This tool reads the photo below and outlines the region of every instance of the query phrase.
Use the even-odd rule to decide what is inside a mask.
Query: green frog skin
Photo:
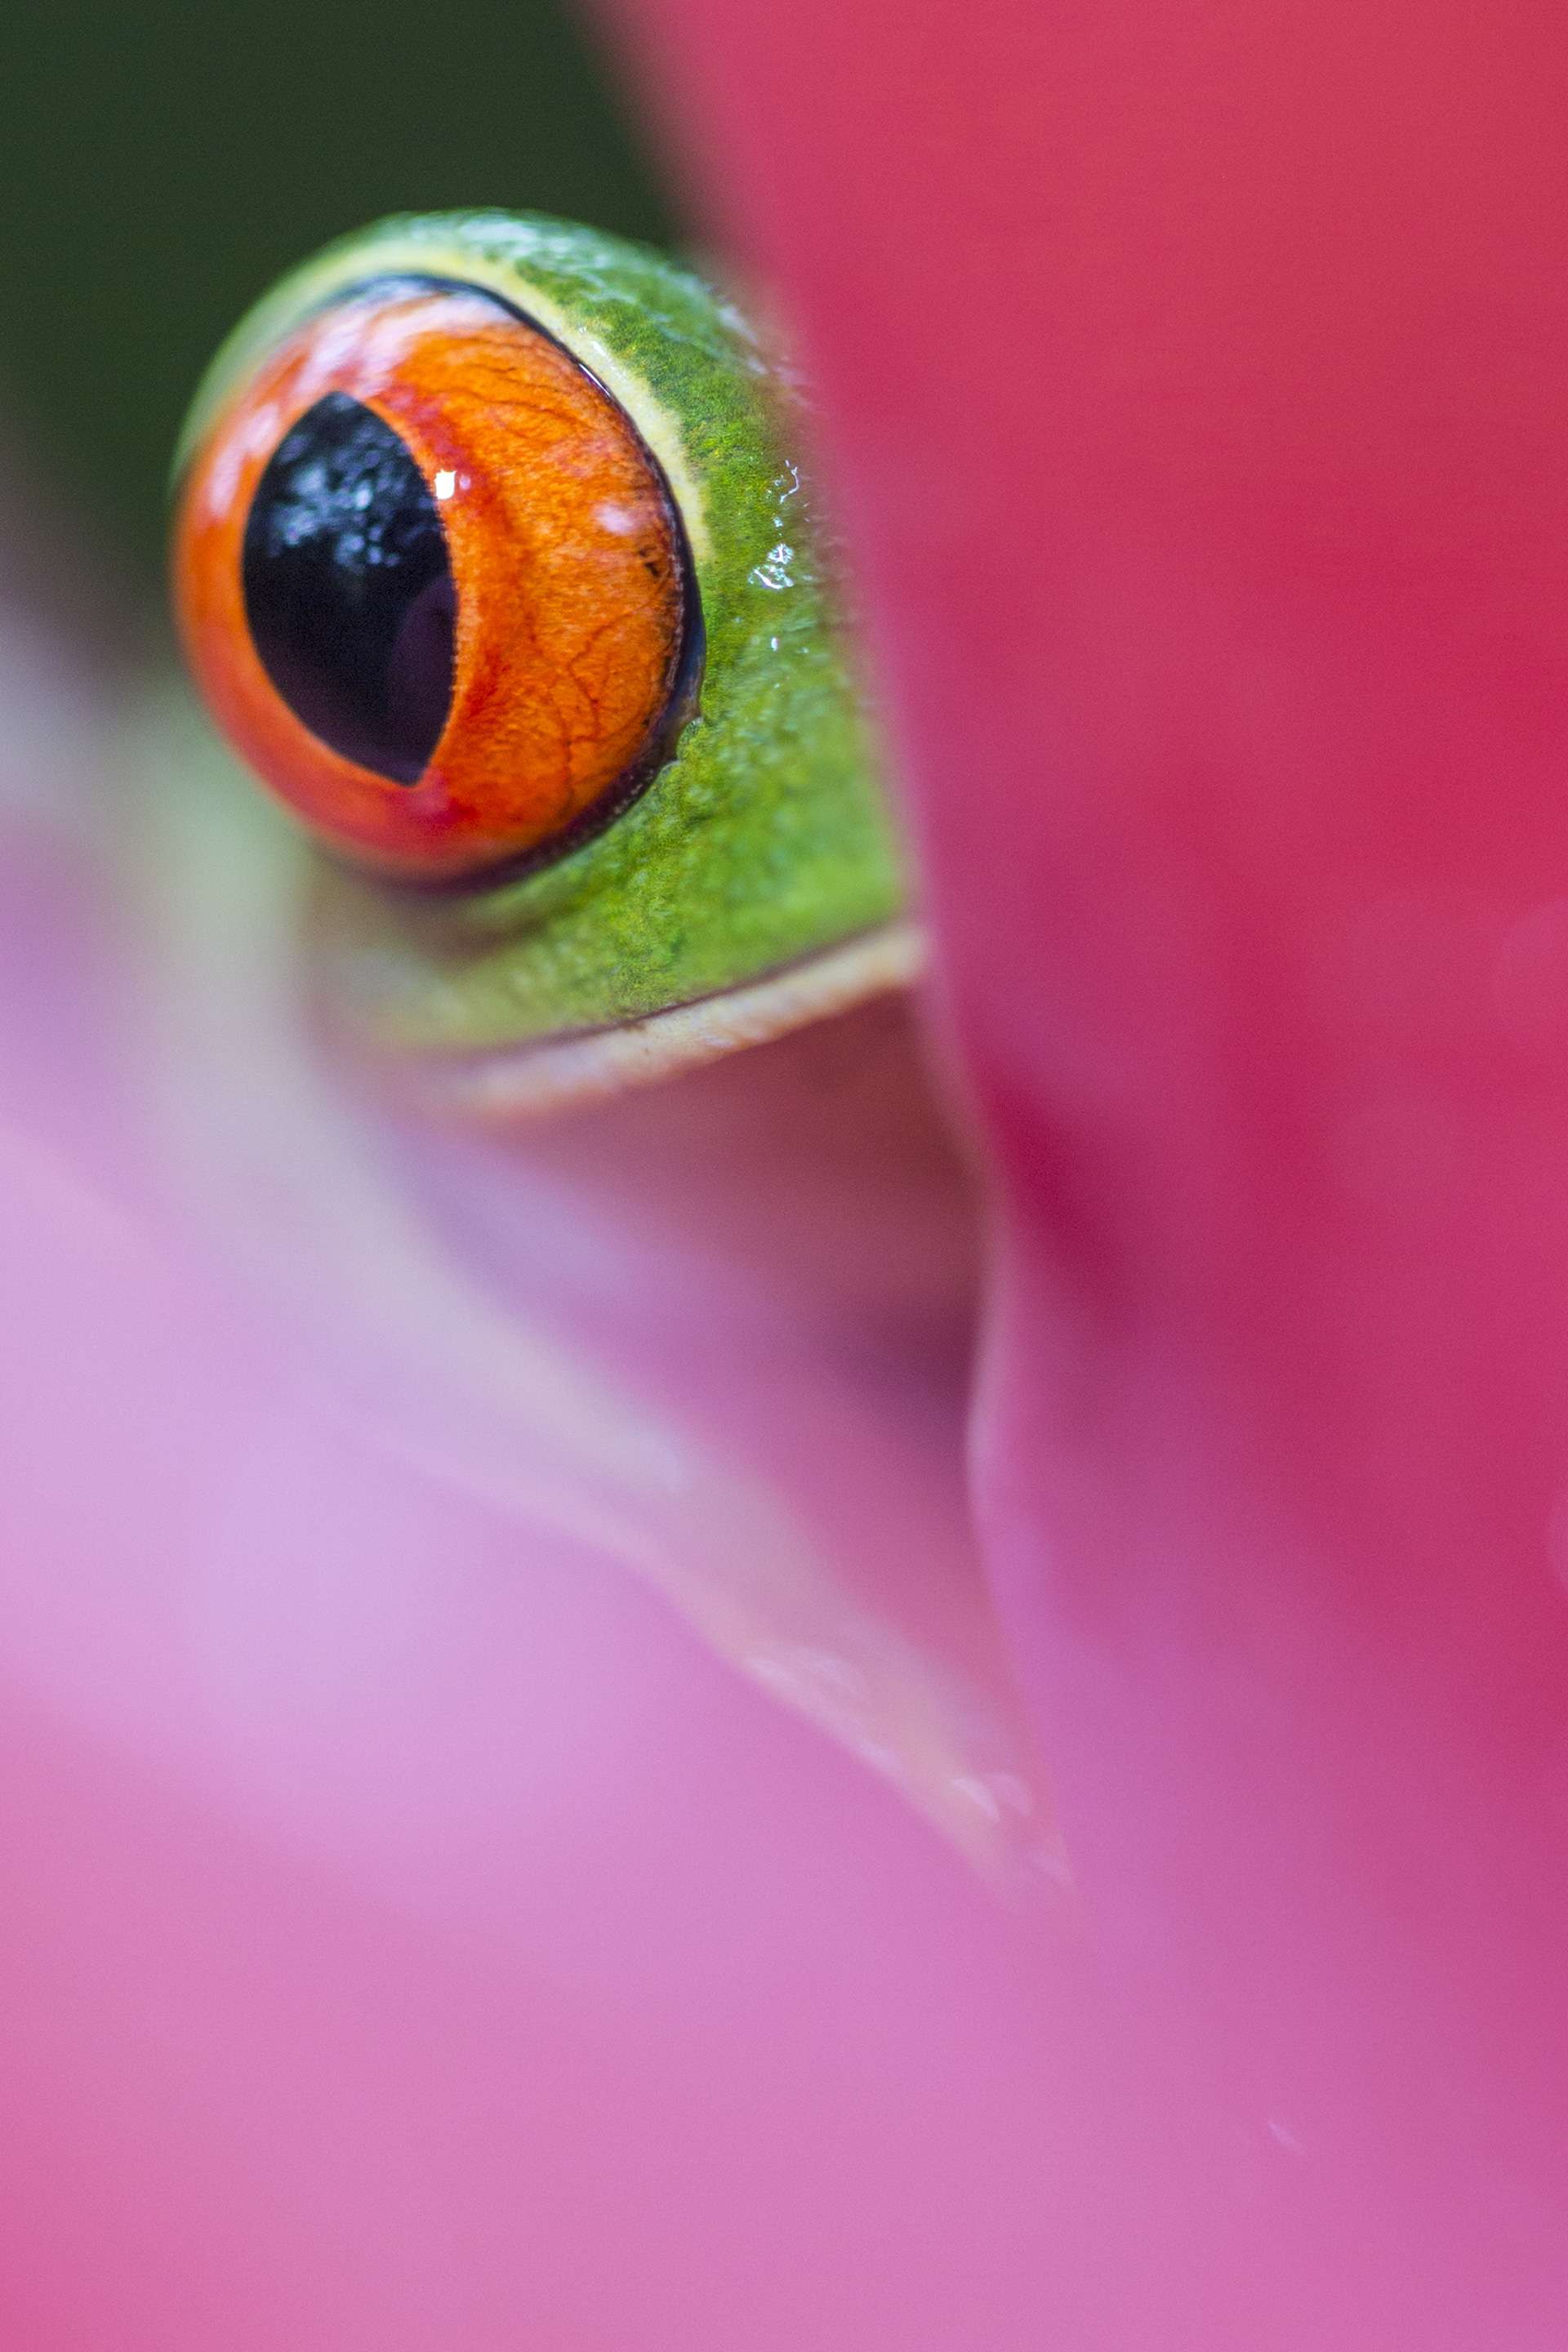
[[[426,277],[489,290],[544,328],[618,401],[661,468],[683,524],[700,604],[706,648],[698,704],[649,785],[598,833],[551,863],[436,892],[388,882],[312,854],[300,907],[312,989],[332,1028],[439,1101],[501,1114],[619,1089],[784,1032],[908,982],[919,964],[918,935],[904,915],[904,881],[806,467],[795,447],[799,390],[728,300],[664,257],[596,231],[531,215],[481,213],[395,219],[331,246],[267,295],[224,346],[199,392],[176,461],[181,474],[226,400],[310,313],[367,280]],[[230,795],[232,761],[216,740],[184,751]]]

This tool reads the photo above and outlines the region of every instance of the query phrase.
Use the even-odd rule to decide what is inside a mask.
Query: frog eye
[[[701,632],[694,579],[679,511],[661,470],[625,411],[571,353],[496,294],[458,283],[403,278],[362,283],[305,318],[232,394],[192,458],[180,497],[174,555],[175,604],[190,663],[214,715],[247,763],[331,847],[387,875],[439,882],[557,856],[616,814],[662,764],[690,707]]]

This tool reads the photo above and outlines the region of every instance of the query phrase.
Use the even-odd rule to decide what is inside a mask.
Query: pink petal
[[[899,706],[941,949],[942,1003],[996,1163],[1006,1219],[980,1449],[994,1570],[1030,1675],[1101,1953],[1268,2148],[1268,2187],[1191,2258],[1212,2279],[1279,2227],[1287,2253],[1258,2344],[1559,2345],[1568,2300],[1568,500],[1560,12],[1230,0],[1203,8],[1005,0],[803,0],[786,10],[649,0],[627,8],[700,162],[699,189],[793,312],[816,377]],[[1122,2223],[1136,2238],[1169,2192],[1129,2160]],[[1215,2342],[1151,2307],[1128,2342]]]

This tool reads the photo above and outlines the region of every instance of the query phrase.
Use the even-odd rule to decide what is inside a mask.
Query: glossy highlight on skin
[[[688,590],[680,524],[658,467],[619,405],[559,343],[484,290],[461,285],[380,280],[352,289],[303,320],[237,387],[196,451],[184,487],[174,531],[174,591],[189,660],[216,719],[249,765],[331,846],[391,876],[444,881],[513,863],[623,803],[656,764],[697,622]],[[331,399],[353,401],[395,433],[430,490],[446,538],[457,610],[449,708],[428,763],[409,782],[323,740],[280,689],[258,647],[247,604],[247,526],[279,447]]]

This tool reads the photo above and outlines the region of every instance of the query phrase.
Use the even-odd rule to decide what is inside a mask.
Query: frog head
[[[319,845],[305,922],[314,983],[334,1025],[441,1098],[510,1113],[662,1076],[904,984],[918,961],[899,858],[802,434],[800,386],[731,303],[682,267],[621,238],[535,216],[484,213],[395,219],[329,247],[261,301],[224,346],[199,393],[177,458],[176,600],[190,661],[222,733]]]

